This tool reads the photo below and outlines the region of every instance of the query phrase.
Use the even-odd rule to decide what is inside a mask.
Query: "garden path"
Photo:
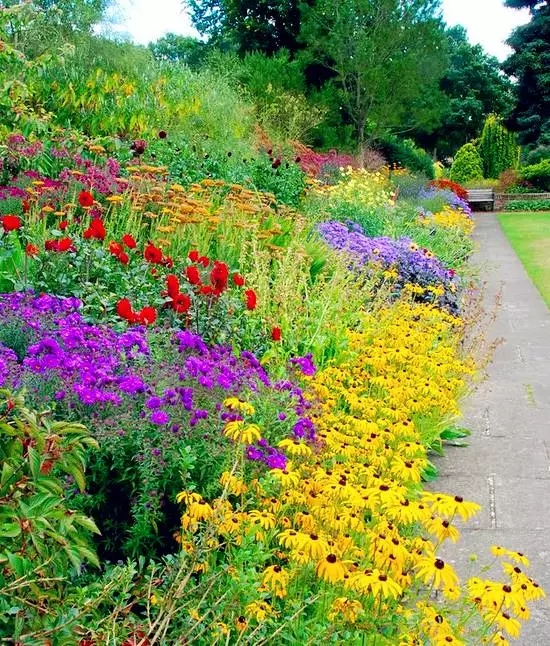
[[[535,603],[531,620],[524,625],[521,637],[516,643],[522,646],[550,646],[550,313],[503,233],[494,213],[478,213],[475,237],[479,247],[472,261],[487,282],[484,298],[485,306],[494,309],[495,299],[501,291],[500,304],[495,320],[487,331],[490,339],[501,337],[504,341],[496,348],[493,361],[488,368],[488,377],[464,403],[464,425],[472,431],[468,448],[447,447],[445,457],[435,460],[441,474],[432,487],[481,503],[483,510],[464,527],[457,545],[446,546],[445,552],[462,577],[479,574],[479,565],[493,561],[488,550],[495,544],[525,553],[531,560],[529,574],[547,590],[547,599]],[[471,563],[470,554],[478,555],[478,563]],[[495,578],[502,573],[495,570],[494,577],[489,573],[487,578]]]

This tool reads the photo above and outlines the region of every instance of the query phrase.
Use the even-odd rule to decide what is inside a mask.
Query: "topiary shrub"
[[[500,118],[493,114],[488,116],[485,122],[479,145],[479,153],[482,159],[484,176],[487,178],[498,178],[504,170],[517,168],[519,161],[519,147],[516,140],[516,135],[510,132],[504,127]]]
[[[450,179],[455,182],[462,184],[474,180],[483,179],[483,165],[482,160],[475,146],[471,143],[467,143],[458,150],[455,156],[450,172]]]

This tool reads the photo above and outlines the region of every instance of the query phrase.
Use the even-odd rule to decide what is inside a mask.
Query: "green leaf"
[[[5,522],[3,521],[0,526],[0,538],[15,538],[21,534],[21,525],[17,522]]]
[[[438,469],[430,461],[425,468],[422,473],[422,479],[426,482],[430,482],[434,480],[438,477],[439,473]]]

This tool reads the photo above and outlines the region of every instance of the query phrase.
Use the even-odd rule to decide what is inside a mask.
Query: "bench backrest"
[[[468,201],[494,201],[494,193],[493,189],[469,189],[468,192]]]

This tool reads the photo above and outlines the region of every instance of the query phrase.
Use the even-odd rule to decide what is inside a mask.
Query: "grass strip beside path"
[[[550,212],[515,212],[513,213],[502,213],[498,215],[501,226],[516,253],[522,262],[529,276],[539,291],[546,304],[550,309]]]

